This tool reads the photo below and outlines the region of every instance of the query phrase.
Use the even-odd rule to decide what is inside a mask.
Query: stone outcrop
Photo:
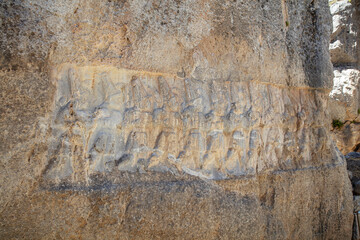
[[[243,239],[346,239],[351,237],[352,211],[351,189],[344,158],[335,146],[329,132],[328,95],[332,86],[332,68],[328,51],[331,18],[327,1],[153,1],[64,1],[51,2],[45,1],[14,1],[1,3],[1,20],[4,30],[0,34],[2,97],[0,163],[0,238],[68,239],[72,238],[95,239],[150,239],[154,238],[197,239],[237,238]]]
[[[360,86],[359,82],[360,80],[360,71],[356,69],[352,68],[334,68],[334,86],[331,92],[330,91],[329,111],[332,119],[336,119],[342,122],[355,120],[359,116],[360,102],[360,98],[359,94]]]
[[[356,122],[357,121],[352,122],[346,121],[342,127],[336,127],[332,129],[333,136],[336,143],[336,145],[343,154],[352,152],[356,151],[355,152],[359,151],[360,144],[360,135],[358,134],[360,130],[360,123]]]
[[[360,150],[360,137],[359,133],[360,127],[360,102],[359,89],[360,73],[359,69],[360,63],[360,50],[359,46],[360,42],[360,1],[346,1],[342,1],[330,2],[333,21],[333,32],[331,36],[330,52],[331,56],[331,60],[334,66],[334,86],[330,93],[329,110],[330,115],[333,120],[332,133],[337,146],[342,153],[346,155],[347,163],[347,167],[352,184],[354,197],[354,215],[353,234],[352,239],[359,239],[360,233],[359,223],[360,217],[359,210],[359,196],[360,192],[359,169],[359,154],[356,152]]]
[[[70,178],[69,182],[86,181],[92,174],[103,173],[109,174],[115,170],[134,172],[156,171],[177,174],[185,173],[208,179],[227,179],[232,177],[258,174],[270,171],[289,170],[338,163],[339,159],[322,123],[327,117],[325,113],[326,95],[320,90],[289,88],[280,85],[251,81],[213,80],[203,81],[192,78],[182,78],[175,75],[160,73],[150,73],[120,69],[105,66],[87,67],[63,66],[53,76],[58,85],[55,97],[54,110],[47,128],[52,129],[48,139],[49,149],[44,167],[45,178],[60,180]],[[323,149],[317,154],[314,149]],[[315,159],[322,159],[318,163]]]
[[[352,1],[343,0],[334,2],[330,7],[333,20],[333,31],[331,35],[330,52],[331,56],[331,60],[334,66],[334,84],[333,89],[330,94],[329,108],[329,112],[332,119],[341,123],[347,123],[343,126],[334,126],[333,131],[335,139],[338,147],[344,155],[359,148],[356,146],[360,143],[357,129],[360,121],[359,115],[360,111],[360,98],[359,94],[360,84],[360,73],[359,69],[360,63],[360,35],[358,34],[360,29],[360,3],[358,0]]]
[[[333,31],[331,35],[330,52],[331,56],[331,60],[334,65],[350,65],[358,63],[360,58],[360,52],[358,49],[359,39],[358,35],[359,29],[359,25],[357,22],[359,19],[357,5],[358,4],[356,0],[354,1],[343,0],[334,2],[330,7],[333,20]]]

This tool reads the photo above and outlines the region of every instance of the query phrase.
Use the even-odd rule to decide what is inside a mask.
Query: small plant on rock
[[[334,128],[340,128],[345,124],[343,122],[337,119],[334,119],[332,122],[333,129]]]

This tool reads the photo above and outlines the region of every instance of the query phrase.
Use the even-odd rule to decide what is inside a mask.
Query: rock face
[[[270,171],[288,170],[335,163],[339,161],[333,145],[321,123],[326,117],[325,113],[326,95],[320,90],[290,88],[266,83],[249,81],[215,80],[201,81],[194,78],[181,78],[175,75],[160,73],[149,73],[103,66],[89,67],[65,66],[53,74],[57,85],[54,107],[48,128],[51,132],[49,139],[49,150],[44,167],[44,177],[51,179],[64,180],[70,178],[69,182],[87,180],[92,174],[103,173],[107,176],[115,170],[134,172],[170,172],[174,174],[185,173],[209,179],[226,179],[236,176],[252,175]],[[316,157],[315,148],[323,149],[322,157]]]
[[[358,122],[351,122],[347,121],[343,126],[339,128],[334,128],[332,131],[336,145],[342,153],[349,153],[355,151],[357,151],[356,152],[360,150],[360,135],[358,134],[360,130],[360,123]]]
[[[337,1],[330,7],[333,20],[333,31],[331,35],[330,52],[331,56],[331,60],[334,65],[341,65],[346,64],[346,65],[359,63],[360,58],[360,52],[358,48],[359,40],[358,31],[359,33],[359,26],[358,22],[359,18],[358,13],[358,4],[356,0],[354,1],[343,0],[341,1]]]
[[[331,119],[327,111],[329,89],[332,85],[332,68],[328,51],[331,19],[327,1],[279,1],[275,3],[266,1],[95,1],[39,1],[14,1],[1,3],[1,20],[4,30],[0,34],[2,96],[0,166],[0,234],[1,238],[67,239],[72,238],[95,239],[150,239],[154,238],[197,239],[239,238],[246,239],[346,239],[351,237],[352,215],[351,185],[348,178],[344,158],[333,144],[329,130]]]
[[[334,68],[334,86],[330,94],[329,109],[332,119],[337,119],[343,122],[347,120],[351,121],[357,118],[359,114],[360,104],[360,98],[359,94],[360,86],[360,71],[356,69],[352,68]]]
[[[360,63],[360,50],[359,46],[360,42],[360,0],[350,1],[338,1],[331,5],[331,12],[333,20],[333,32],[331,35],[331,41],[330,48],[331,60],[334,66],[334,84],[333,89],[330,94],[329,108],[329,112],[332,119],[342,122],[348,122],[342,127],[333,129],[334,137],[336,140],[338,148],[345,154],[358,149],[357,145],[360,143],[357,129],[359,128],[360,98],[359,94],[360,84],[360,73],[359,69]]]

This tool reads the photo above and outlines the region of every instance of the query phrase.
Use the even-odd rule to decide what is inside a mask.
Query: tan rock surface
[[[1,67],[1,105],[0,186],[0,238],[55,239],[305,239],[347,239],[351,237],[352,215],[351,185],[348,178],[344,159],[329,136],[330,117],[326,111],[332,71],[328,50],[331,20],[327,1],[230,1],[55,1],[29,1],[0,2],[1,23],[5,29],[0,33]]]
[[[351,152],[356,152],[360,150],[360,144],[359,146],[360,140],[359,132],[360,130],[360,123],[356,122],[347,122],[340,128],[336,128],[332,130],[332,134],[334,135],[334,139],[339,150],[345,155]]]

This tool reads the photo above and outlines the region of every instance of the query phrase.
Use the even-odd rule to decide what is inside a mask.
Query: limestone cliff
[[[358,151],[360,140],[359,132],[360,124],[360,94],[359,96],[360,88],[360,36],[360,1],[356,0],[353,1],[343,0],[341,1],[331,1],[331,12],[333,20],[333,31],[331,35],[330,52],[331,56],[331,60],[334,66],[334,85],[332,91],[330,92],[329,111],[331,118],[334,120],[333,133],[337,145],[344,155],[353,151]]]
[[[0,238],[74,239],[174,239],[347,239],[351,237],[352,217],[351,188],[343,157],[331,139],[329,129],[331,118],[328,113],[328,95],[332,86],[332,67],[328,48],[331,29],[331,18],[327,1],[258,1],[246,0],[224,1],[90,0],[64,1],[16,1],[0,2],[2,30],[0,34],[1,68],[1,107],[0,184]]]

